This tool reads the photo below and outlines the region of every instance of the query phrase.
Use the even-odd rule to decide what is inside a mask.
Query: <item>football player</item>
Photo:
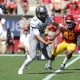
[[[23,74],[23,71],[26,65],[28,66],[28,64],[34,60],[36,56],[36,51],[37,45],[39,41],[43,43],[40,43],[41,45],[42,52],[45,56],[46,58],[51,60],[51,52],[48,46],[48,44],[52,42],[53,41],[47,41],[47,42],[41,37],[44,37],[44,32],[47,24],[50,23],[56,26],[63,27],[62,25],[57,23],[49,17],[48,12],[47,14],[47,9],[43,6],[38,6],[36,9],[36,16],[33,17],[30,22],[30,36],[29,40],[30,48],[29,47],[30,51],[30,55],[24,62],[18,72],[18,74]]]
[[[45,34],[51,36],[55,33],[56,29],[56,26],[51,25],[53,24],[48,24],[45,31]],[[57,47],[58,42],[58,38],[56,37],[54,41],[53,40],[52,44],[49,44],[51,49],[55,47],[56,45]],[[55,20],[55,15],[53,13],[51,16],[52,20]]]
[[[60,67],[60,69],[64,69],[67,62],[72,56],[72,53],[75,51],[77,43],[77,37],[80,32],[78,30],[76,26],[78,25],[76,24],[74,19],[72,15],[67,15],[65,19],[65,26],[66,28],[65,29],[61,28],[58,28],[54,35],[53,34],[53,39],[57,36],[62,32],[63,34],[63,41],[59,44],[58,45],[58,46],[53,49],[55,50],[52,50],[52,60],[54,61],[56,56],[65,51],[66,49],[67,51],[66,52],[66,56]],[[46,69],[48,69],[48,66],[46,66]],[[50,64],[49,67],[51,66]],[[47,64],[49,64],[48,62]]]

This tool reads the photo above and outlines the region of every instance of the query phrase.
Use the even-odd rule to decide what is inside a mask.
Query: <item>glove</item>
[[[60,23],[59,23],[59,27],[62,27],[60,28],[65,27]]]

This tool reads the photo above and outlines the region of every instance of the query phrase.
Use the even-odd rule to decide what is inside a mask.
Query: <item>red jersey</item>
[[[70,9],[70,14],[76,15],[75,14],[79,15],[80,13],[80,8],[75,9],[77,10],[73,9]]]
[[[66,7],[68,9],[73,9],[73,4],[76,3],[77,4],[76,0],[74,3],[68,3]]]
[[[73,8],[72,7],[72,3],[68,3],[66,7],[69,9]]]
[[[55,32],[57,28],[51,24],[48,24],[49,27],[50,25],[49,31]]]
[[[78,1],[77,4],[80,9],[80,1]]]
[[[42,0],[43,3],[48,3],[48,4],[52,2],[49,0]]]
[[[76,26],[76,23],[72,29],[64,30],[65,29],[61,30],[63,33],[63,40],[68,43],[77,43],[77,30],[78,30]]]
[[[53,25],[49,30],[53,32],[57,31],[56,30],[56,29]]]
[[[5,0],[0,0],[0,3],[3,3],[4,1]]]

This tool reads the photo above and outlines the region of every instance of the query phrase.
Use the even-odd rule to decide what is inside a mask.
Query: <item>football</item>
[[[52,41],[54,39],[50,36],[44,36],[43,40],[44,39],[47,43],[48,40]]]

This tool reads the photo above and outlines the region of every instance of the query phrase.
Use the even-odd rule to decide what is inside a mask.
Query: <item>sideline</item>
[[[62,71],[62,70],[59,69],[57,70],[43,79],[41,80],[47,80],[51,79],[54,75],[56,75]],[[74,59],[73,60],[66,64],[65,68],[69,66],[75,62],[79,59],[80,59],[80,57],[78,57]]]

